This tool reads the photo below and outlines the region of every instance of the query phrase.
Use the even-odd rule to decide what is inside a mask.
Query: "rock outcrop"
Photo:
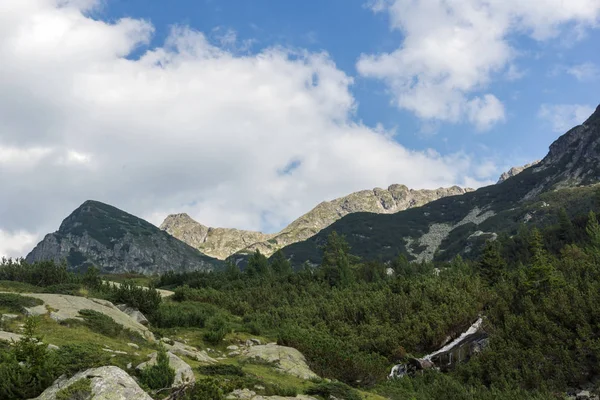
[[[311,370],[307,364],[304,355],[294,348],[272,344],[260,345],[250,347],[245,350],[242,355],[244,358],[255,359],[274,364],[280,372],[295,376],[304,379],[309,379],[318,378],[318,375]]]
[[[143,220],[109,205],[94,201],[86,201],[63,221],[58,231],[47,235],[29,254],[26,259],[30,262],[49,260],[60,262],[65,260],[71,269],[80,269],[94,265],[106,273],[120,273],[131,272],[148,274],[172,271],[178,272],[200,270],[211,270],[220,266],[220,261],[206,256],[192,247]]]
[[[185,384],[190,384],[196,382],[196,380],[192,368],[187,363],[177,356],[170,352],[166,352],[169,360],[169,365],[175,372],[175,378],[172,386],[177,387],[181,386]],[[139,364],[135,369],[141,370],[147,367],[152,366],[157,364],[157,353],[155,352],[149,355],[150,360],[146,362]]]
[[[33,400],[56,400],[58,392],[68,387],[83,379],[89,379],[90,383],[90,391],[89,400],[152,400],[152,398],[140,388],[133,378],[120,368],[113,366],[104,366],[106,367],[95,368],[80,372],[70,378],[62,377],[55,381],[53,385],[47,389],[38,397]]]
[[[537,160],[535,161],[522,166],[517,167],[513,167],[509,170],[503,173],[502,174],[499,178],[496,184],[504,182],[505,180],[515,176],[522,172],[526,169],[536,165],[540,163],[541,161],[542,160]]]
[[[110,317],[116,322],[120,324],[126,328],[138,333],[148,339],[153,340],[154,337],[147,327],[141,324],[119,309],[110,302],[105,300],[88,298],[59,294],[35,293],[22,293],[19,295],[35,298],[42,300],[45,304],[25,309],[29,315],[42,315],[49,314],[51,318],[57,321],[63,321],[69,319],[81,319],[78,311],[88,309],[100,312]]]
[[[258,249],[263,254],[268,256],[283,247],[310,238],[320,231],[346,215],[358,212],[367,212],[381,214],[390,214],[414,207],[418,207],[439,198],[464,194],[473,189],[464,189],[456,186],[431,190],[413,190],[403,185],[392,185],[387,189],[376,188],[372,190],[363,190],[335,200],[322,202],[310,211],[294,221],[280,232],[275,234],[265,234],[258,232],[242,231],[234,229],[216,228],[209,228],[195,221],[186,214],[176,214],[168,216],[160,228],[206,254],[220,259],[224,259],[238,252],[246,254],[251,253]]]
[[[205,350],[199,350],[194,347],[177,341],[165,342],[163,340],[163,344],[168,351],[174,354],[187,357],[202,363],[207,364],[212,364],[218,362],[214,358],[210,357]]]
[[[232,392],[226,396],[226,399],[231,400],[317,400],[316,398],[305,395],[298,395],[295,397],[269,396],[262,396],[251,390],[246,388],[244,389],[237,389]]]

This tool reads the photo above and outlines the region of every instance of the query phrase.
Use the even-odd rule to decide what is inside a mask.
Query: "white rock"
[[[81,379],[91,379],[91,396],[89,400],[152,400],[152,398],[140,388],[133,378],[120,368],[113,366],[105,366],[80,372],[68,379],[64,377],[59,378],[51,387],[47,389],[38,397],[33,400],[56,400],[57,393],[62,389],[68,387]]]
[[[127,343],[128,346],[133,348],[135,349],[139,349],[139,346],[137,344],[133,343]]]

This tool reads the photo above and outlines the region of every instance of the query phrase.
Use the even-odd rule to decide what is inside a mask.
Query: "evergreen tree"
[[[327,243],[324,248],[324,254],[322,264],[322,272],[326,281],[328,281],[331,286],[345,286],[351,282],[351,272],[349,251],[350,249],[348,244],[342,236],[338,235],[336,231],[333,231],[328,237]]]
[[[274,274],[280,276],[284,276],[292,273],[292,267],[290,262],[285,257],[285,256],[281,250],[279,250],[273,255],[271,263],[271,268]]]
[[[226,261],[225,270],[225,274],[228,280],[235,280],[240,278],[241,274],[241,272],[237,266],[232,262],[228,260]]]
[[[491,285],[493,285],[499,281],[504,273],[506,267],[506,263],[502,257],[500,251],[500,244],[496,241],[488,240],[483,251],[479,264],[479,272],[483,279]]]
[[[248,264],[248,268],[254,270],[258,276],[271,276],[271,269],[267,258],[262,254],[261,254],[260,250],[256,249],[256,250],[249,259]]]
[[[559,237],[561,241],[565,244],[570,243],[574,240],[575,233],[574,232],[574,228],[572,222],[567,213],[565,208],[561,207],[559,211]]]
[[[588,220],[586,227],[586,232],[593,248],[600,250],[600,226],[597,219],[596,215],[593,211],[589,211]]]

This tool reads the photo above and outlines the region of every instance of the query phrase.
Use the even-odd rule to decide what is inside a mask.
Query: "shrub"
[[[43,304],[43,301],[35,298],[27,297],[16,294],[8,293],[0,293],[0,310],[3,309],[9,312],[19,313],[23,312],[23,307],[32,307]]]
[[[120,337],[139,342],[143,342],[144,340],[139,333],[130,330],[117,323],[110,317],[100,312],[88,309],[84,309],[79,311],[84,320],[83,324],[93,331],[106,336],[115,337]]]
[[[77,296],[81,296],[82,285],[75,283],[63,283],[61,284],[52,285],[44,288],[44,292],[49,293],[59,294],[63,294]]]
[[[218,381],[208,378],[206,379],[198,380],[195,384],[188,389],[183,397],[181,397],[181,400],[221,400],[225,398],[223,391],[220,386]]]
[[[225,375],[240,376],[244,376],[244,372],[239,366],[228,364],[218,364],[214,365],[210,365],[197,367],[199,372],[204,375]]]
[[[41,392],[51,385],[58,376],[58,361],[55,355],[47,349],[46,345],[39,345],[40,338],[36,337],[37,323],[36,318],[28,318],[25,323],[24,336],[17,342],[13,348],[6,352],[0,352],[0,398],[4,400],[13,400],[37,397]]]
[[[174,369],[170,367],[166,349],[161,344],[157,356],[157,361],[155,365],[147,366],[139,372],[139,378],[141,383],[151,389],[156,390],[171,387],[174,381],[175,375]]]
[[[310,395],[317,395],[327,399],[334,397],[339,399],[352,400],[361,400],[361,396],[357,392],[347,385],[340,382],[324,382],[316,385],[308,389],[306,393]]]
[[[70,376],[80,371],[91,368],[95,368],[106,365],[109,365],[111,360],[110,354],[104,351],[99,346],[84,342],[82,343],[72,343],[61,346],[56,352],[56,356],[60,361],[59,373]]]

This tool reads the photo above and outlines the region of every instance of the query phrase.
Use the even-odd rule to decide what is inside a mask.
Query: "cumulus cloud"
[[[561,104],[555,105],[545,104],[540,107],[538,115],[541,118],[549,122],[554,132],[561,133],[565,132],[573,127],[582,123],[596,110],[592,105],[570,104]]]
[[[62,219],[87,198],[107,202],[158,224],[169,212],[186,212],[207,225],[274,231],[321,202],[360,189],[403,183],[415,188],[447,186],[453,184],[481,185],[482,174],[468,178],[478,165],[466,154],[441,155],[433,151],[412,151],[395,142],[392,132],[355,122],[356,103],[351,93],[352,78],[339,70],[327,54],[296,51],[278,47],[267,48],[255,54],[243,54],[214,44],[204,34],[185,27],[175,27],[163,45],[149,49],[145,47],[153,35],[153,26],[145,21],[126,18],[112,22],[91,19],[86,12],[98,4],[90,0],[21,0],[0,12],[0,184],[4,193],[0,198],[0,254],[23,255],[42,234],[55,230]],[[472,121],[484,127],[502,114],[500,102],[491,95],[471,100],[466,107]],[[231,48],[232,34],[224,43]]]
[[[511,35],[520,34],[527,35],[536,40],[545,40],[555,37],[564,29],[568,28],[580,31],[597,24],[600,13],[600,3],[596,0],[534,0],[530,1],[514,0],[376,0],[369,3],[374,12],[385,12],[389,14],[391,28],[402,32],[404,36],[399,48],[392,52],[377,54],[363,54],[357,64],[358,72],[364,76],[383,80],[387,83],[397,106],[415,113],[419,118],[456,122],[467,120],[484,129],[506,118],[500,102],[492,93],[485,93],[491,79],[508,68],[507,75],[514,78],[516,70],[510,65],[519,51],[510,42]],[[490,105],[483,110],[485,115],[481,119],[473,117],[473,102],[480,105],[482,96]]]
[[[600,76],[600,69],[595,64],[587,62],[589,63],[585,63],[576,65],[566,68],[566,72],[574,77],[578,80],[583,82],[590,81],[596,79]]]

